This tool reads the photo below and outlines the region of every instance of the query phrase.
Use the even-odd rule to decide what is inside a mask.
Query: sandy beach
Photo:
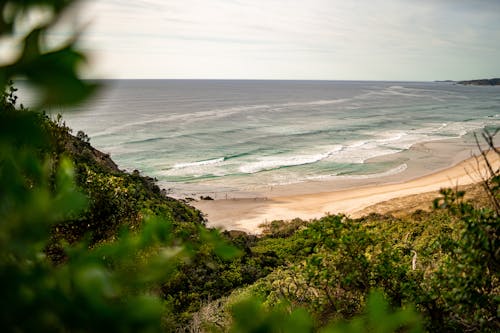
[[[375,204],[413,195],[432,192],[432,197],[438,197],[437,191],[442,188],[461,186],[478,182],[489,174],[483,159],[478,159],[471,157],[464,160],[463,155],[455,155],[456,160],[462,157],[462,161],[452,161],[452,166],[410,179],[395,182],[392,178],[383,179],[363,185],[358,182],[351,182],[352,188],[345,184],[341,190],[327,190],[335,187],[327,182],[320,184],[316,182],[297,184],[290,186],[284,186],[271,192],[263,193],[262,197],[206,200],[191,203],[206,215],[208,222],[208,226],[220,228],[226,230],[240,230],[258,235],[261,224],[275,220],[289,220],[294,218],[309,219],[319,218],[328,213],[334,214],[341,213],[355,217],[360,215],[366,208]],[[500,160],[496,154],[491,153],[488,158],[495,169],[500,167]],[[399,209],[404,209],[404,201],[399,200]],[[390,210],[391,204],[387,204],[387,209]],[[413,199],[406,200],[410,204]]]

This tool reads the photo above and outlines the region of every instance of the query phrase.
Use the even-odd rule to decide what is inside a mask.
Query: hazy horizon
[[[263,79],[241,78],[147,78],[133,77],[129,78],[125,77],[119,78],[114,78],[110,77],[108,78],[87,78],[83,80],[96,81],[125,81],[129,80],[146,81],[217,81],[283,81],[285,82],[290,81],[333,82],[362,82],[399,83],[448,83],[454,83],[462,81],[489,79],[495,79],[498,77],[485,77],[469,78],[461,80],[436,79],[434,80],[366,80],[338,79]]]

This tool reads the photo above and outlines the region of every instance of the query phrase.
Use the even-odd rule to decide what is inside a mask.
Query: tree
[[[488,150],[480,149],[481,153],[479,158],[484,159],[489,171],[489,176],[484,177],[482,185],[488,194],[492,207],[480,208],[475,207],[472,203],[463,199],[465,193],[448,189],[441,190],[442,197],[436,200],[434,204],[436,208],[446,209],[458,218],[460,224],[461,234],[459,239],[449,239],[446,249],[447,256],[445,262],[429,282],[429,297],[438,307],[434,311],[439,312],[440,320],[433,323],[435,329],[492,332],[499,332],[500,324],[498,320],[498,311],[500,304],[498,293],[500,286],[500,234],[499,197],[500,171],[492,168],[488,151],[500,157],[500,153],[494,144],[494,137],[498,131],[491,133],[485,130],[483,136],[488,146]]]

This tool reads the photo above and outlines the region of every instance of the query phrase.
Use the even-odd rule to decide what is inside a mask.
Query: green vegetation
[[[331,214],[315,221],[272,221],[261,238],[236,232],[220,232],[206,228],[200,212],[182,202],[165,197],[152,178],[121,172],[108,156],[92,148],[85,133],[79,132],[75,137],[60,118],[52,120],[41,112],[17,106],[16,90],[8,82],[20,76],[32,83],[41,95],[40,105],[71,103],[86,97],[97,86],[78,79],[78,66],[85,57],[74,48],[74,39],[54,50],[44,45],[44,34],[74,0],[32,0],[28,1],[1,1],[0,32],[3,38],[18,38],[22,51],[16,60],[0,68],[0,80],[2,91],[0,119],[0,323],[4,332],[48,331],[53,332],[143,331],[324,332],[464,331],[499,332],[499,197],[500,175],[491,169],[492,177],[483,183],[492,206],[478,206],[464,200],[462,192],[443,190],[432,212],[416,212],[403,217],[372,215],[357,220]],[[49,11],[49,21],[19,33],[16,24],[32,10]],[[492,143],[491,135],[486,133],[487,142]]]
[[[372,215],[354,220],[344,216],[332,215],[307,223],[294,222],[297,230],[291,234],[287,222],[281,222],[285,233],[279,229],[280,222],[276,221],[271,224],[266,236],[259,239],[251,249],[255,252],[274,253],[283,265],[264,278],[217,303],[207,305],[199,319],[210,322],[212,317],[221,322],[231,323],[231,305],[248,295],[258,295],[265,307],[274,308],[275,304],[286,304],[289,310],[299,308],[306,309],[312,316],[315,329],[327,326],[329,322],[354,318],[362,314],[365,307],[371,291],[376,290],[384,296],[391,308],[409,312],[402,316],[409,319],[405,323],[422,324],[427,331],[464,331],[493,332],[498,331],[499,280],[498,267],[499,246],[498,241],[500,223],[494,209],[473,207],[471,203],[461,200],[462,194],[444,189],[435,204],[443,208],[428,212],[419,211],[399,219],[391,216]],[[419,313],[423,320],[416,319],[415,312]],[[498,184],[494,177],[492,184]]]
[[[164,329],[178,327],[205,301],[225,295],[235,288],[253,282],[267,273],[278,264],[264,254],[244,253],[245,245],[244,240],[237,248],[228,244],[219,232],[206,229],[200,212],[182,202],[165,197],[151,178],[140,176],[137,171],[131,174],[120,171],[107,156],[92,148],[89,143],[71,135],[69,130],[60,119],[53,121],[44,115],[24,109],[16,110],[15,105],[8,101],[10,92],[4,96],[5,107],[0,114],[1,122],[13,126],[31,125],[30,133],[39,137],[24,143],[23,131],[12,133],[2,141],[1,172],[2,197],[4,201],[1,212],[3,224],[0,233],[6,261],[2,271],[13,275],[4,275],[7,301],[15,302],[21,291],[36,296],[37,281],[62,273],[61,280],[73,281],[79,273],[80,265],[89,265],[97,271],[92,273],[102,277],[110,296],[110,307],[117,299],[125,299],[137,293],[156,295],[153,299],[169,311],[162,311]],[[65,319],[57,311],[51,315],[63,321],[53,327],[87,327],[71,318]],[[31,323],[10,312],[23,316],[21,310],[9,307],[3,313],[14,323]],[[80,307],[78,296],[66,293],[64,303]],[[32,271],[28,269],[36,258],[45,269]],[[83,292],[91,292],[90,297],[107,298],[90,287]],[[16,271],[29,272],[30,277],[20,278]],[[37,327],[37,317],[32,317],[31,327]],[[48,289],[47,297],[55,296]],[[26,279],[27,285],[17,283]],[[62,288],[56,281],[54,288]],[[45,300],[35,300],[42,305]],[[84,315],[94,317],[91,312]]]

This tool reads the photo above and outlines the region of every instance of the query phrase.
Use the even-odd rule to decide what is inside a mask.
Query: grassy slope
[[[159,291],[172,308],[174,325],[180,326],[206,301],[227,295],[236,288],[247,285],[266,275],[280,264],[274,256],[266,253],[254,253],[249,250],[250,246],[255,243],[256,238],[242,234],[225,233],[220,236],[237,249],[241,255],[228,258],[215,253],[219,251],[209,244],[209,230],[205,227],[202,213],[184,202],[167,197],[152,178],[140,175],[138,171],[131,173],[121,171],[108,155],[101,152],[92,147],[85,136],[75,137],[60,119],[55,122],[42,117],[51,140],[51,152],[56,162],[62,155],[70,157],[75,166],[75,176],[78,186],[89,197],[89,206],[85,213],[58,225],[53,231],[53,241],[47,249],[50,258],[55,262],[64,262],[65,255],[62,249],[64,242],[75,242],[84,238],[90,239],[91,246],[116,239],[123,228],[131,230],[140,228],[144,217],[148,215],[159,216],[173,225],[172,231],[180,242],[189,244],[193,255],[191,261],[180,265],[176,274],[162,285]]]
[[[374,288],[383,290],[393,306],[404,307],[414,303],[426,319],[427,328],[431,330],[459,330],[465,327],[451,319],[455,315],[448,310],[456,305],[445,304],[451,287],[439,284],[447,282],[440,279],[448,273],[448,264],[464,231],[464,224],[459,217],[446,210],[425,210],[408,211],[404,209],[385,215],[374,213],[355,219],[338,216],[326,216],[318,220],[308,221],[295,220],[291,222],[276,221],[270,224],[264,234],[250,249],[256,253],[273,253],[283,265],[248,287],[236,290],[229,297],[207,304],[196,314],[194,324],[201,328],[205,324],[224,323],[229,326],[231,306],[246,296],[257,295],[270,307],[283,301],[294,306],[304,307],[315,317],[316,325],[321,326],[333,320],[350,318],[361,310],[369,290]],[[475,195],[469,197],[477,208],[487,205],[487,197],[478,184],[466,188]],[[498,272],[492,272],[495,277],[491,283],[498,290]],[[439,197],[439,193],[432,193],[433,198]],[[373,212],[384,208],[372,207]],[[421,200],[429,204],[427,196]],[[490,300],[495,295],[489,294]]]
[[[108,155],[101,152],[92,147],[89,143],[72,135],[69,129],[61,122],[56,123],[46,120],[46,126],[50,135],[53,149],[52,153],[57,157],[67,155],[73,160],[75,167],[77,184],[89,198],[89,207],[84,215],[74,218],[76,219],[58,227],[56,233],[70,241],[78,240],[85,235],[91,234],[93,243],[110,240],[115,237],[120,228],[125,228],[133,229],[139,226],[144,215],[159,214],[174,224],[176,233],[182,238],[188,238],[197,234],[197,228],[203,225],[204,221],[200,212],[192,207],[180,201],[167,198],[151,178],[142,176],[137,172],[131,174],[120,170]]]
[[[192,323],[210,322],[220,324],[228,320],[227,308],[243,295],[258,295],[269,305],[285,300],[294,306],[306,307],[314,316],[318,327],[334,318],[348,318],[358,313],[363,307],[367,293],[374,288],[381,288],[394,305],[416,304],[430,323],[441,304],[429,294],[432,277],[449,257],[449,247],[460,238],[463,227],[459,220],[447,211],[392,211],[393,215],[371,214],[356,220],[338,216],[329,216],[313,221],[275,222],[268,227],[265,237],[257,238],[240,233],[225,233],[226,239],[242,252],[237,258],[224,259],[214,255],[213,250],[203,246],[203,218],[201,213],[183,202],[165,197],[152,178],[140,176],[138,172],[131,174],[121,171],[108,156],[96,150],[87,141],[72,136],[64,125],[48,122],[54,144],[54,155],[66,154],[72,158],[76,167],[76,177],[80,187],[90,197],[90,207],[84,215],[62,224],[54,232],[55,241],[63,238],[71,242],[90,234],[93,243],[112,241],[122,227],[132,229],[140,227],[143,215],[159,214],[173,223],[176,236],[194,243],[197,252],[192,261],[182,266],[175,277],[163,285],[161,291],[164,298],[172,304],[177,325],[184,326],[195,313]],[[54,261],[64,260],[64,255],[55,242],[48,251]],[[481,196],[481,191],[474,187],[468,189],[476,198]],[[414,271],[411,263],[417,253]],[[425,203],[430,198],[421,198]],[[372,212],[381,211],[372,207]],[[485,204],[482,197],[478,202]]]

